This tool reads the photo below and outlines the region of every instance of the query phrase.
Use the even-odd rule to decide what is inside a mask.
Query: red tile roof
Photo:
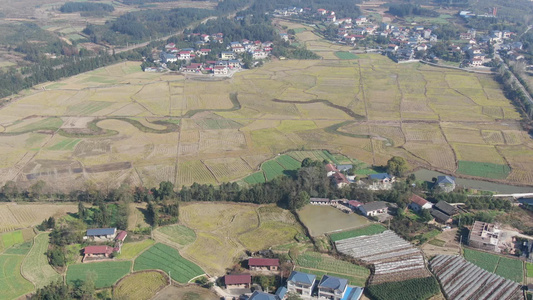
[[[115,237],[115,241],[116,240],[124,241],[125,237],[126,239],[127,233],[126,231],[122,231]]]
[[[251,275],[249,274],[240,274],[236,275],[226,275],[224,276],[224,280],[226,285],[231,284],[250,284],[251,282]]]
[[[108,246],[103,245],[101,246],[88,246],[84,248],[84,254],[109,254],[113,253],[113,248]]]
[[[428,203],[429,202],[425,199],[417,195],[413,194],[410,198],[410,201],[415,203],[419,205],[421,207]]]
[[[325,167],[328,172],[338,172],[337,168],[332,164],[327,164]]]
[[[279,266],[279,259],[260,258],[250,258],[248,261],[248,265],[251,266]]]
[[[362,203],[356,200],[352,200],[348,201],[348,204],[354,207],[358,207],[362,205]]]

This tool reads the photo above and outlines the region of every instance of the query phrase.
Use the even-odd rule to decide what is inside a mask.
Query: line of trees
[[[98,11],[105,12],[109,13],[114,11],[114,7],[111,5],[106,3],[84,2],[67,2],[60,7],[60,11],[63,13],[82,12],[91,12]]]
[[[388,11],[390,14],[395,15],[400,17],[413,16],[413,15],[431,17],[439,17],[439,13],[430,9],[423,8],[419,5],[408,3],[404,4],[391,4]]]

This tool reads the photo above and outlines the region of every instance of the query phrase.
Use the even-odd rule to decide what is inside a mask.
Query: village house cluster
[[[184,73],[202,74],[227,75],[232,71],[239,70],[243,67],[242,56],[248,54],[256,61],[268,58],[272,50],[273,42],[252,41],[246,40],[229,42],[225,50],[215,55],[219,60],[210,60],[199,62],[194,62],[196,58],[209,56],[213,58],[212,50],[208,47],[210,43],[224,43],[223,33],[219,33],[212,35],[192,33],[188,38],[200,39],[195,42],[195,48],[184,48],[180,49],[173,43],[168,43],[160,53],[160,58],[161,66],[165,67],[170,63],[175,63],[181,60],[181,66],[180,71]],[[157,71],[157,68],[146,68],[145,71]]]
[[[296,271],[292,271],[287,280],[286,286],[281,286],[272,294],[267,292],[256,290],[252,293],[252,277],[261,274],[256,272],[252,274],[247,273],[243,274],[231,274],[225,275],[223,280],[227,293],[232,295],[241,296],[239,299],[257,300],[286,300],[290,292],[309,299],[356,300],[360,299],[363,293],[363,288],[349,285],[347,279],[324,275],[319,282],[316,275]],[[258,271],[279,273],[279,260],[266,258],[248,258],[248,264],[250,271]]]
[[[113,257],[113,253],[120,253],[123,243],[127,236],[127,231],[122,231],[118,232],[116,228],[96,228],[94,229],[88,229],[83,239],[86,241],[97,244],[98,245],[94,245],[86,246],[83,250],[83,257],[82,262],[92,261],[105,259],[109,259]],[[107,244],[114,244],[114,246],[104,245]]]

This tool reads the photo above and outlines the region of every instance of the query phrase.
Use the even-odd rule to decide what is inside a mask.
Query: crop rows
[[[374,272],[371,280],[373,284],[396,281],[400,278],[405,279],[425,277],[429,275],[425,267],[425,262],[421,252],[411,244],[400,237],[390,230],[387,230],[382,233],[368,236],[361,236],[335,241],[336,250],[341,253],[362,261],[368,264],[374,264]]]
[[[473,264],[458,256],[442,255],[437,255],[430,263],[430,267],[432,271],[437,277],[447,298],[451,299],[502,300],[518,299],[521,297],[519,284],[515,282],[501,277],[495,274],[489,272]]]
[[[204,273],[200,267],[182,257],[177,250],[171,247],[158,243],[140,255],[135,261],[134,270],[159,269],[165,272],[171,272],[170,276],[175,280],[181,283],[186,283],[191,279]]]
[[[310,268],[333,272],[367,278],[369,274],[369,270],[363,267],[344,261],[321,255],[320,253],[307,252],[298,256],[297,260],[297,264],[302,267]]]
[[[259,172],[257,172],[250,175],[245,178],[244,179],[245,182],[249,184],[263,183],[266,181],[263,170]]]
[[[120,281],[114,289],[113,292],[114,297],[121,299],[128,299],[147,300],[152,298],[157,291],[168,284],[168,278],[159,272],[152,271],[150,272],[140,272],[129,275]]]
[[[360,236],[378,234],[383,232],[387,229],[380,224],[373,224],[360,228],[342,232],[336,233],[334,233],[330,235],[330,239],[334,242],[345,239]]]
[[[271,180],[276,177],[282,175],[285,169],[275,161],[266,161],[262,166],[262,170],[264,171],[267,181]]]
[[[0,256],[0,266],[2,266],[2,272],[0,272],[0,300],[7,300],[14,299],[33,290],[33,285],[28,281],[22,277],[20,270],[21,264],[24,256],[18,255],[8,255],[4,254]]]
[[[99,262],[70,265],[68,268],[66,276],[67,282],[71,284],[75,284],[79,281],[85,281],[90,274],[96,274],[95,283],[96,288],[110,287],[118,280],[130,272],[131,265],[131,261],[110,261],[108,262]]]
[[[46,253],[49,243],[49,238],[48,233],[41,233],[40,235],[36,236],[34,240],[35,242],[29,253],[24,261],[22,265],[22,274],[36,285],[37,288],[41,288],[50,283],[58,280],[62,277],[49,265]]]
[[[457,172],[463,174],[481,177],[499,179],[504,179],[508,176],[511,171],[510,167],[508,165],[483,162],[479,162],[459,160],[458,163],[458,168]]]
[[[474,250],[468,249],[464,249],[464,255],[466,260],[486,270],[497,274],[503,277],[517,282],[521,282],[523,278],[523,265],[520,260],[507,258],[492,254]]]
[[[367,287],[367,291],[372,297],[372,299],[381,300],[395,299],[396,300],[424,300],[429,298],[433,295],[439,293],[439,285],[433,277],[426,277],[424,278],[417,278],[396,282],[389,282],[376,285],[371,285]]]

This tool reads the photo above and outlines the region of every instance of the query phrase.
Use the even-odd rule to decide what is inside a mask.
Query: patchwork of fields
[[[524,282],[524,271],[523,262],[517,259],[513,259],[500,256],[480,251],[469,249],[464,249],[464,256],[467,261],[471,262],[476,265],[483,269],[519,283]]]
[[[180,253],[186,258],[197,264],[210,275],[223,275],[226,269],[234,265],[240,256],[244,255],[244,250],[255,251],[266,249],[273,246],[294,242],[296,235],[304,232],[298,224],[294,216],[288,211],[273,205],[261,206],[230,203],[203,203],[185,203],[180,205],[180,221],[188,227],[194,230],[192,233],[181,227],[172,226],[158,229],[155,234],[156,239],[174,246],[180,249]]]
[[[491,76],[438,68],[421,64],[397,64],[380,55],[366,54],[355,57],[346,47],[329,44],[299,25],[298,40],[322,56],[323,60],[285,60],[266,63],[263,67],[237,73],[231,80],[199,81],[175,74],[143,73],[136,62],[125,62],[68,78],[57,83],[46,83],[0,109],[0,184],[12,179],[27,186],[39,179],[59,189],[81,188],[87,180],[115,187],[125,182],[135,185],[156,186],[161,180],[169,180],[179,186],[195,183],[217,183],[242,179],[249,183],[261,182],[294,169],[299,158],[276,155],[295,149],[319,149],[346,155],[372,165],[384,164],[393,154],[405,157],[413,164],[447,172],[526,184],[533,182],[533,140],[519,126],[520,115]],[[262,164],[273,157],[277,160]]]

